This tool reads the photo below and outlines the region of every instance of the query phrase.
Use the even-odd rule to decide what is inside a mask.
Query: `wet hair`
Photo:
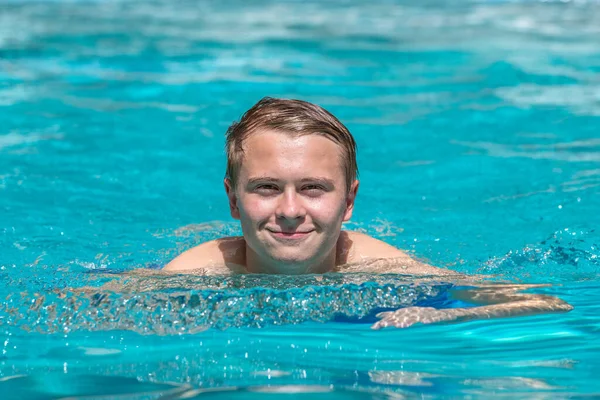
[[[244,157],[243,142],[251,135],[262,130],[268,130],[295,136],[314,134],[324,136],[338,145],[341,150],[342,162],[345,172],[346,189],[350,190],[351,185],[358,176],[358,169],[356,159],[356,143],[348,129],[333,115],[318,105],[300,100],[265,97],[258,102],[243,115],[239,122],[235,122],[227,129],[225,146],[227,161],[226,178],[230,179],[234,187],[237,183],[238,174]]]

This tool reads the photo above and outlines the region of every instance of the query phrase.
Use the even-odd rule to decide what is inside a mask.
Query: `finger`
[[[379,321],[375,323],[371,326],[371,329],[378,330],[387,327],[387,322],[383,321]]]

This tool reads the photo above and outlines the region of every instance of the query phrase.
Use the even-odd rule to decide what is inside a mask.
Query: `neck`
[[[320,274],[333,271],[336,264],[336,253],[335,249],[323,258],[299,262],[287,262],[261,257],[257,254],[246,244],[246,268],[250,273],[269,274],[302,275],[300,274]]]

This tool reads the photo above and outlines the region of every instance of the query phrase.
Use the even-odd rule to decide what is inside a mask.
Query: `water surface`
[[[7,1],[0,3],[0,232],[1,326],[0,391],[20,399],[127,394],[133,398],[277,397],[277,391],[314,391],[309,398],[389,398],[393,396],[517,396],[562,397],[598,394],[599,283],[600,103],[600,10],[596,2],[389,1],[373,4],[351,0],[339,2],[247,2],[114,1]],[[385,290],[401,294],[393,299],[397,306],[445,288],[444,283],[416,286],[397,276],[363,285],[332,276],[321,283],[311,277],[267,283],[226,281],[212,291],[239,299],[231,306],[204,291],[216,282],[184,280],[161,286],[160,278],[139,278],[146,290],[102,293],[105,297],[82,297],[77,290],[121,279],[116,273],[160,266],[185,249],[218,236],[239,234],[239,227],[231,220],[221,182],[224,172],[223,136],[227,126],[262,96],[301,98],[325,106],[347,125],[358,141],[361,188],[350,229],[366,232],[435,265],[467,273],[489,273],[514,282],[556,284],[538,292],[557,295],[576,307],[568,314],[371,331],[368,324],[327,322],[331,305],[358,314],[384,301]],[[250,306],[246,311],[263,322],[238,319],[246,299],[258,297],[268,289],[280,303],[262,314]],[[197,315],[181,311],[195,293],[207,304]]]

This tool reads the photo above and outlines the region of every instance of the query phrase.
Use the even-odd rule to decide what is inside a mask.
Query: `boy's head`
[[[245,113],[240,122],[233,124],[227,132],[227,173],[225,184],[232,216],[240,220],[246,245],[246,263],[261,265],[260,270],[278,273],[303,273],[331,268],[336,258],[336,246],[341,230],[342,223],[351,217],[355,197],[358,189],[355,141],[345,126],[323,108],[303,101],[265,98]]]

